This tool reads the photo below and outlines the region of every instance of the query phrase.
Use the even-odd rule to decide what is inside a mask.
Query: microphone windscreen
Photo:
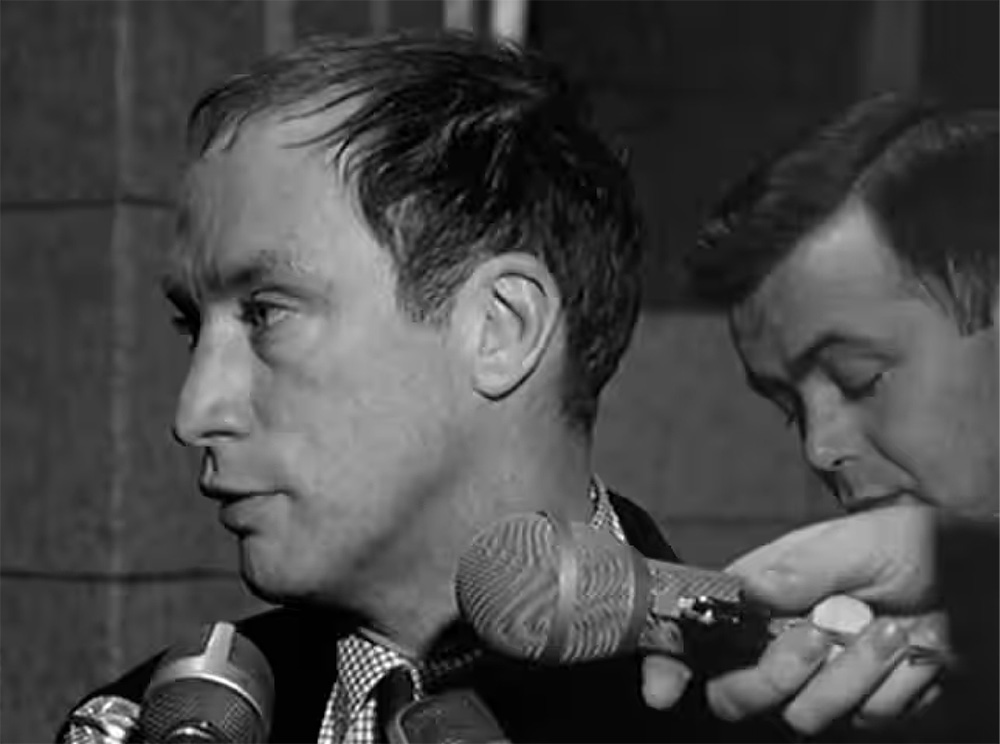
[[[272,673],[264,656],[251,641],[239,634],[231,624],[219,622],[204,628],[196,638],[179,643],[168,652],[154,674],[145,695],[139,722],[139,736],[142,741],[167,742],[263,742],[268,735],[273,707],[274,686]]]
[[[578,523],[567,527],[540,514],[517,514],[495,523],[477,535],[459,560],[456,578],[457,599],[460,610],[482,639],[498,650],[520,658],[564,663],[612,656],[634,644],[649,607],[649,571],[636,552],[609,534]]]

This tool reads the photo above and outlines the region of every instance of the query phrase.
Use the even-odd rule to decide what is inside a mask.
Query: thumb
[[[688,667],[674,657],[653,653],[644,657],[642,664],[643,686],[643,696],[646,702],[650,707],[660,710],[671,708],[681,698],[691,677],[691,672]]]

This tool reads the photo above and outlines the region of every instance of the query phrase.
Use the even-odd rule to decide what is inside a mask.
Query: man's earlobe
[[[482,264],[474,278],[480,288],[480,315],[475,342],[473,369],[473,383],[477,392],[491,399],[498,399],[510,394],[534,373],[544,358],[560,313],[560,299],[554,281],[546,268],[535,257],[519,254],[505,254]]]

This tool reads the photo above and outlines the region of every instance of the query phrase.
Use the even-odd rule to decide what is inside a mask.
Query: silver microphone
[[[138,740],[152,742],[265,742],[269,733],[274,701],[274,681],[269,665],[260,650],[229,623],[218,622],[203,629],[194,642],[183,642],[170,649],[156,670],[145,693],[138,724]]]

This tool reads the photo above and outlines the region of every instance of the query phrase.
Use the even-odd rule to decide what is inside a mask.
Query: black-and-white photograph
[[[2,565],[0,569],[0,741],[15,743],[277,742],[327,744],[499,744],[517,742],[996,742],[1000,737],[1000,352],[998,346],[1000,7],[998,0],[0,0],[0,352],[2,356]]]

